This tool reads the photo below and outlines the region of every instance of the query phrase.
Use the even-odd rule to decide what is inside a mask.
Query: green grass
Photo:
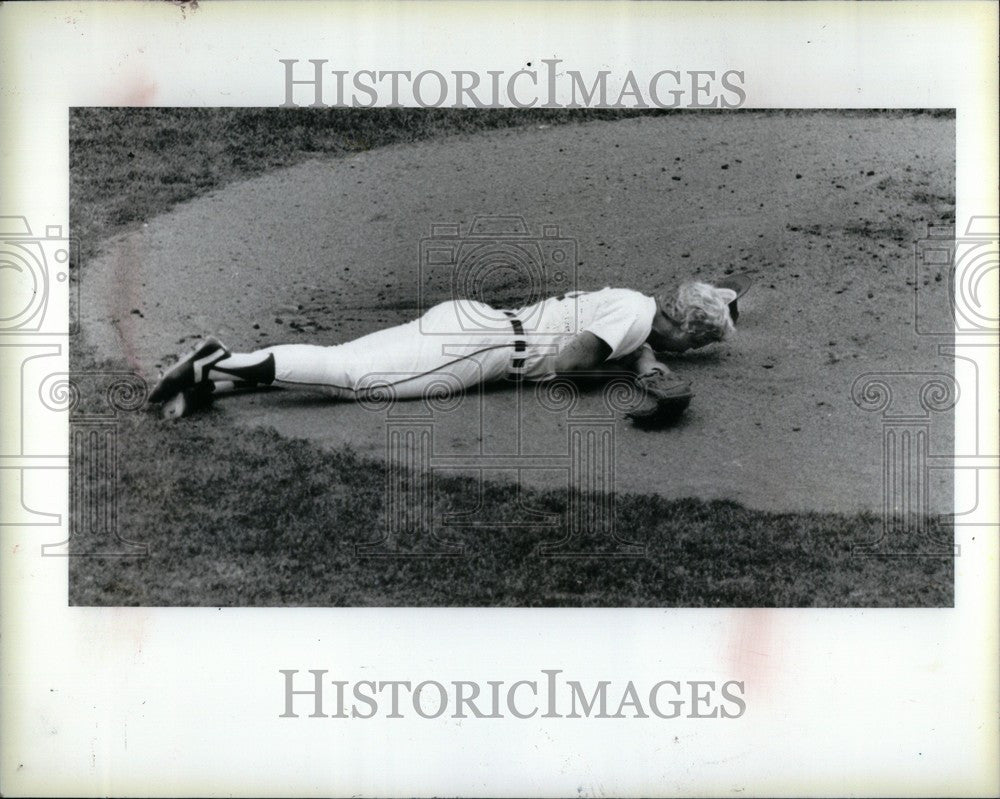
[[[348,452],[329,453],[308,442],[287,440],[270,430],[246,431],[219,410],[172,425],[148,410],[119,415],[117,477],[118,534],[148,546],[147,557],[83,556],[117,544],[88,536],[81,525],[73,526],[69,600],[76,605],[350,605],[842,607],[949,606],[953,600],[953,563],[950,557],[858,556],[852,547],[878,538],[883,522],[872,514],[765,514],[730,503],[625,494],[617,497],[616,531],[645,548],[642,557],[546,557],[538,549],[553,536],[512,515],[516,491],[511,485],[486,485],[480,517],[504,522],[445,534],[463,546],[461,556],[409,557],[421,542],[398,541],[397,556],[360,556],[357,546],[379,538],[384,527],[384,466]],[[527,124],[573,124],[584,119],[631,117],[630,112],[387,110],[334,112],[267,109],[76,109],[71,115],[71,231],[87,261],[107,237],[132,228],[173,205],[230,182],[320,154],[335,155],[394,143]],[[468,479],[450,478],[434,484],[434,510],[466,508],[477,487]],[[561,515],[566,512],[565,494],[521,489],[522,505]],[[75,370],[122,369],[122,365],[97,360],[77,336],[71,354]],[[934,539],[952,540],[948,523],[929,519]],[[895,537],[890,541],[897,552],[927,545]],[[607,540],[578,541],[580,550],[607,550]]]

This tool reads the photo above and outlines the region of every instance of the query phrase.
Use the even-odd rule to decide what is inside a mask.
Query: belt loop
[[[515,337],[514,342],[514,349],[515,353],[522,353],[526,351],[526,343],[523,325],[516,317],[512,311],[504,311],[505,315],[509,318],[513,331]],[[525,362],[525,358],[521,357],[516,357],[511,359],[510,370],[508,376],[510,380],[519,381],[523,379],[523,371]]]

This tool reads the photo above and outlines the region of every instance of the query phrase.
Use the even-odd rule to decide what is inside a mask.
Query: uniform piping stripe
[[[360,390],[349,386],[345,386],[329,383],[318,383],[288,380],[280,377],[275,378],[276,382],[283,383],[290,385],[337,389],[357,393],[380,388],[387,385],[391,387],[415,380],[446,368],[461,361],[466,360],[482,353],[494,350],[510,348],[512,344],[505,344],[481,349],[462,357],[457,358],[434,369],[389,383],[382,383]]]

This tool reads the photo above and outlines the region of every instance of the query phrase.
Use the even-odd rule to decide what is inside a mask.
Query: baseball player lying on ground
[[[405,399],[425,397],[430,393],[456,393],[478,384],[509,378],[535,381],[596,369],[611,361],[631,369],[649,401],[628,415],[638,424],[673,421],[687,406],[692,396],[690,383],[670,372],[657,355],[683,352],[723,340],[733,332],[738,299],[749,288],[750,279],[738,274],[711,284],[696,282],[683,283],[675,297],[654,298],[630,289],[608,288],[592,292],[573,292],[518,309],[498,309],[474,300],[451,300],[432,307],[419,319],[334,346],[291,344],[272,346],[250,353],[232,353],[214,337],[207,338],[161,376],[148,399],[162,404],[165,418],[181,417],[207,404],[215,393],[231,389],[268,386],[319,391],[335,399],[354,400],[376,395]]]

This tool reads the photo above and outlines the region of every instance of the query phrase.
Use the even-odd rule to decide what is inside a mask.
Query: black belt
[[[526,350],[526,342],[523,324],[517,319],[512,311],[504,311],[505,315],[509,318],[515,336],[514,345],[514,353],[524,353]],[[509,376],[511,380],[522,380],[524,376],[524,371],[525,357],[513,357],[511,361]]]

